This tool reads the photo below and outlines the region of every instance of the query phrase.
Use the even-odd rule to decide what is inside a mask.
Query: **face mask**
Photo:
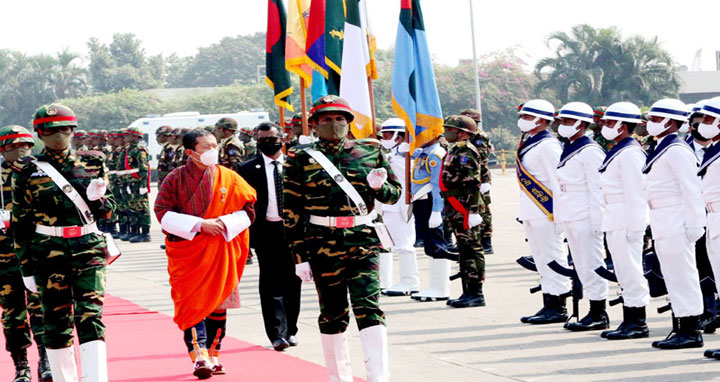
[[[578,132],[577,128],[581,125],[581,121],[577,120],[575,124],[571,125],[560,125],[558,129],[558,134],[563,137],[568,139],[577,134]]]
[[[51,135],[47,135],[41,136],[41,139],[47,148],[51,150],[58,151],[64,150],[69,147],[72,136],[72,131],[65,132],[67,133],[59,132],[55,133]]]
[[[689,130],[689,122],[686,122],[682,124],[679,130],[679,133],[683,133],[684,134],[688,132]]]
[[[347,122],[341,121],[329,121],[331,122],[319,123],[316,128],[318,136],[323,139],[333,141],[338,141],[347,136],[349,130],[349,126]]]
[[[647,122],[647,130],[649,135],[653,136],[657,136],[661,134],[667,130],[668,128],[665,126],[669,120],[669,118],[666,118],[662,120],[662,121],[658,123],[650,121]]]
[[[387,140],[383,139],[381,142],[382,146],[386,149],[389,150],[396,146],[396,144],[395,140]]]
[[[699,124],[695,126],[694,125],[694,129],[690,131],[691,136],[696,140],[703,141],[707,139],[701,135],[698,130],[699,126]]]
[[[8,150],[3,152],[3,156],[7,162],[14,162],[22,158],[29,156],[32,151],[28,148],[19,147],[12,150]]]
[[[445,139],[450,143],[453,143],[457,141],[459,133],[456,131],[450,131],[446,129],[445,128],[444,135]]]
[[[704,138],[700,140],[708,140],[712,139],[717,136],[720,132],[720,128],[718,126],[718,121],[716,118],[711,124],[707,124],[701,123],[697,129],[699,134]]]
[[[612,141],[620,135],[622,133],[618,130],[620,129],[615,129],[611,127],[605,126],[603,126],[601,131],[601,135],[607,140]],[[620,125],[620,122],[617,122],[617,125]]]
[[[282,142],[278,141],[259,141],[257,144],[258,149],[266,156],[271,156],[277,153],[282,147]]]
[[[219,151],[216,149],[212,149],[200,154],[199,155],[199,162],[200,162],[204,165],[209,167],[217,165],[219,160]],[[194,157],[193,160],[195,160]]]
[[[539,117],[534,118],[536,119],[530,120],[522,119],[522,118],[518,120],[517,125],[519,129],[523,132],[528,132],[532,130],[537,127],[536,123],[539,119]]]

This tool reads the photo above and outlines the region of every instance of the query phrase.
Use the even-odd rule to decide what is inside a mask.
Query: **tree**
[[[79,128],[84,130],[97,129],[107,130],[125,128],[132,122],[149,114],[161,113],[164,105],[152,97],[137,90],[127,89],[119,92],[79,98],[63,99],[57,101],[68,106],[76,113]]]
[[[659,43],[657,37],[647,40],[636,35],[624,41],[618,29],[613,28],[597,29],[585,24],[572,27],[570,33],[560,32],[552,33],[547,39],[549,48],[552,43],[557,43],[555,56],[542,59],[535,65],[535,75],[539,80],[536,91],[550,90],[561,104],[570,101],[581,101],[594,105],[607,105],[613,102],[627,100],[642,104],[648,104],[660,98],[669,97],[676,97],[679,89],[679,79],[674,70],[674,62],[671,56]]]
[[[126,89],[144,89],[155,88],[164,86],[165,80],[164,60],[161,55],[149,57],[146,56],[140,40],[136,38],[134,34],[118,34],[113,35],[113,40],[109,47],[102,43],[96,38],[91,38],[88,42],[90,61],[90,82],[95,92],[111,92]]]

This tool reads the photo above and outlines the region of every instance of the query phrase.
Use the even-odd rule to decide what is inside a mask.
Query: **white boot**
[[[360,337],[363,348],[367,373],[367,378],[368,382],[388,382],[390,374],[389,370],[387,332],[385,325],[378,325],[366,328],[360,331]]]
[[[413,252],[409,253],[398,253],[399,272],[400,282],[386,290],[385,294],[389,296],[398,296],[409,295],[413,293],[417,293],[419,289],[419,276],[416,253]]]
[[[429,286],[428,288],[412,295],[412,298],[419,301],[439,301],[449,299],[450,282],[449,277],[450,275],[451,261],[446,259],[433,259],[430,260],[429,272],[430,274]]]
[[[379,268],[380,284],[381,290],[389,289],[393,282],[393,255],[390,251],[389,253],[379,253]]]
[[[74,347],[70,347],[59,349],[46,349],[49,363],[51,368],[53,379],[56,382],[78,382],[77,373],[77,367],[75,361],[75,356]]]
[[[345,332],[337,334],[321,334],[322,346],[327,370],[330,382],[353,382],[352,370],[351,368],[347,335]]]
[[[80,345],[82,366],[82,382],[107,382],[108,380],[106,343],[101,340],[94,340]]]

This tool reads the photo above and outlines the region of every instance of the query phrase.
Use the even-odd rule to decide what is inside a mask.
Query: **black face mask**
[[[700,134],[697,129],[698,129],[699,123],[695,123],[691,126],[693,127],[690,131],[691,135],[695,140],[702,141],[706,141],[707,139]]]
[[[283,143],[279,141],[274,141],[260,140],[257,144],[258,149],[266,156],[271,156],[277,153],[282,147]]]

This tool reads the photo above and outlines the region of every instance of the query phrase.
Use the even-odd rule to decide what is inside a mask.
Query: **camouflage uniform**
[[[35,158],[29,157],[13,164],[13,205],[11,226],[15,235],[15,250],[24,276],[34,276],[40,292],[45,325],[44,343],[48,349],[63,349],[73,345],[73,326],[77,329],[80,344],[103,339],[105,327],[101,320],[105,285],[105,270],[106,244],[102,234],[94,233],[69,238],[36,233],[36,226],[65,227],[85,225],[74,204],[52,180],[31,161]],[[50,152],[47,148],[37,157],[38,161],[48,162],[62,174],[85,200],[95,218],[110,216],[115,207],[112,195],[108,190],[100,200],[89,201],[86,196],[86,190],[92,179],[106,178],[106,170],[100,158],[96,158],[98,165],[90,165],[90,156],[77,156],[74,150],[68,148],[61,152]],[[69,108],[56,104],[42,106],[35,114],[35,121],[42,118],[46,121],[35,125],[37,129],[62,123],[51,119],[74,113]]]
[[[168,139],[163,145],[160,152],[157,156],[158,162],[157,168],[158,176],[158,187],[160,186],[165,178],[173,169],[172,162],[175,152],[175,147],[172,141],[172,129],[168,126],[161,126],[156,132],[158,139],[161,137]]]
[[[132,237],[126,237],[126,240],[133,242],[146,242],[150,241],[149,233],[151,222],[149,202],[150,180],[149,153],[143,141],[139,141],[130,144],[127,152],[124,169],[129,172],[126,176],[126,180],[130,189],[129,201],[131,230],[136,234]],[[138,128],[132,127],[127,129],[126,134],[142,137],[142,131]]]
[[[243,147],[244,153],[241,159],[241,162],[254,158],[257,152],[257,145],[254,136],[255,134],[253,128],[241,128],[239,134],[239,140]]]
[[[178,133],[179,140],[174,157],[174,168],[180,167],[185,164],[188,158],[184,147],[182,143],[182,137],[192,129],[182,128]]]
[[[483,249],[480,241],[481,225],[470,227],[467,222],[470,214],[482,214],[485,207],[480,191],[481,177],[481,166],[482,156],[479,150],[468,140],[454,143],[443,161],[442,183],[441,187],[443,197],[445,201],[445,217],[449,222],[458,242],[460,273],[463,284],[463,297],[448,304],[454,307],[481,306],[485,304],[482,292],[482,285],[485,273],[485,263]],[[444,126],[454,128],[474,134],[476,130],[476,123],[470,118],[466,116],[450,116],[445,121]],[[463,298],[467,299],[474,298],[483,300],[480,304],[462,305]]]

